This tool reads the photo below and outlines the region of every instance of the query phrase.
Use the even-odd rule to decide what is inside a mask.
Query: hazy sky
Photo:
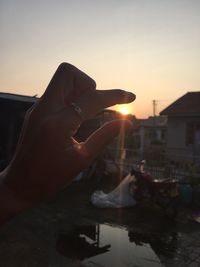
[[[133,91],[137,96],[137,100],[131,105],[132,111],[138,117],[146,117],[152,114],[152,99],[158,100],[157,111],[158,112],[188,91],[200,91],[200,0],[71,0],[0,0],[0,41],[1,45],[0,56],[0,91],[29,95],[42,94],[59,63],[64,61],[72,63],[87,73],[96,80],[98,89],[115,88],[123,88]]]

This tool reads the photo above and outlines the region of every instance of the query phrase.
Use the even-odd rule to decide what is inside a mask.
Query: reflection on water
[[[60,235],[60,236],[57,242],[57,250],[63,255],[73,259],[83,260],[87,258],[90,258],[95,256],[106,252],[109,251],[110,245],[100,245],[100,225],[91,225],[89,226],[83,226],[75,228],[74,231],[71,232],[67,234]]]
[[[75,227],[73,231],[60,235],[57,241],[57,250],[63,255],[69,258],[81,260],[85,264],[88,266],[122,267],[131,266],[148,266],[152,267],[163,266],[161,262],[162,257],[174,257],[177,249],[177,233],[155,235],[136,233],[132,231],[128,231],[123,228],[119,228],[108,225],[98,224],[99,225],[79,226]]]

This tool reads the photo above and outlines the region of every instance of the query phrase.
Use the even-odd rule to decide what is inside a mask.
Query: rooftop
[[[153,117],[150,117],[146,119],[139,119],[140,123],[140,126],[147,127],[155,127],[153,126],[166,127],[167,125],[167,116],[157,116]]]
[[[33,103],[37,100],[37,97],[35,96],[27,96],[15,94],[7,93],[0,92],[0,99],[4,99],[14,101],[26,102]]]
[[[188,92],[184,95],[178,99],[162,111],[161,110],[160,115],[177,116],[200,115],[200,91],[195,91],[197,92]]]

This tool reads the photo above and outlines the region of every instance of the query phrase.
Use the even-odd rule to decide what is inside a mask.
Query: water
[[[172,257],[176,250],[176,235],[158,236],[145,235],[132,232],[133,231],[128,231],[124,228],[115,227],[110,225],[102,224],[95,225],[91,225],[75,227],[73,231],[60,235],[57,242],[57,250],[63,255],[72,259],[81,260],[86,266],[111,267],[137,267],[157,267],[162,266],[162,257]]]

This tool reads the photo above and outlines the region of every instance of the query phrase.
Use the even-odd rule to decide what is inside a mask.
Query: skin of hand
[[[0,175],[1,180],[0,187],[0,214],[0,222],[21,212],[28,209],[36,203],[41,201],[50,197],[70,184],[75,176],[90,165],[98,155],[113,139],[119,132],[122,126],[126,128],[132,127],[131,123],[126,120],[118,120],[107,123],[91,135],[85,142],[79,143],[73,138],[74,133],[76,132],[82,122],[94,116],[103,109],[117,104],[130,103],[135,99],[135,95],[120,89],[104,90],[96,90],[96,84],[90,77],[72,65],[63,62],[56,71],[43,95],[38,101],[26,114],[21,134],[14,157],[9,165]],[[69,103],[75,102],[82,110],[81,116]]]

